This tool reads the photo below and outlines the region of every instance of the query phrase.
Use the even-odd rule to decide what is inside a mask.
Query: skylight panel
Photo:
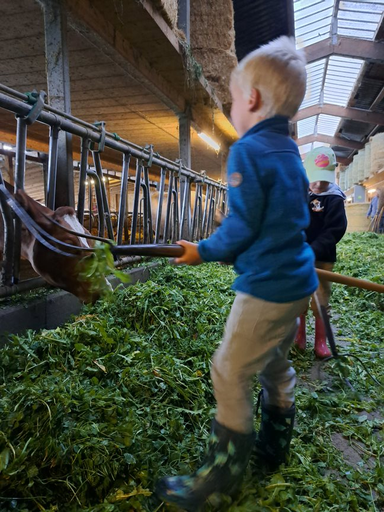
[[[331,56],[329,60],[327,75],[325,80],[324,89],[324,102],[342,106],[346,106],[352,92],[358,76],[362,67],[363,61],[356,59],[352,59],[341,57],[335,57]]]
[[[334,135],[341,119],[340,117],[333,116],[324,114],[320,114],[319,117],[317,127],[317,133],[332,136]]]
[[[298,138],[301,138],[310,135],[314,134],[317,117],[318,116],[311,116],[311,117],[298,121],[297,126],[297,130]]]

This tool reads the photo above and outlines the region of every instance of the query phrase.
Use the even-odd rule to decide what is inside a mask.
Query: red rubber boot
[[[295,344],[300,350],[304,351],[306,348],[306,315],[301,315],[299,319],[300,321],[298,332],[295,339]]]
[[[327,345],[326,341],[326,337],[325,328],[323,322],[321,318],[315,317],[315,345],[314,350],[317,358],[322,359],[329,357],[332,355]]]

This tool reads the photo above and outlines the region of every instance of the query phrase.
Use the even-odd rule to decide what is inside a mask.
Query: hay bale
[[[348,223],[347,228],[347,233],[354,232],[362,232],[367,231],[370,223],[370,220],[366,218],[366,215],[369,205],[368,203],[354,203],[346,205],[346,214]]]
[[[231,73],[237,62],[235,51],[234,13],[232,0],[219,0],[215,2],[203,0],[194,0],[191,4],[191,47],[194,58],[202,65],[203,73],[214,89],[225,108],[228,108],[231,101],[229,90],[229,78]]]
[[[178,14],[178,0],[152,0],[153,4],[155,5],[166,21],[170,26],[173,30],[177,28]]]

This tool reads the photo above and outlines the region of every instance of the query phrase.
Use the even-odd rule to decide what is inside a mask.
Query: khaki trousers
[[[227,428],[244,433],[250,433],[253,429],[253,377],[257,374],[264,391],[264,400],[267,405],[274,405],[284,410],[289,409],[294,402],[294,388],[296,381],[295,372],[288,357],[289,350],[295,338],[298,326],[298,318],[308,307],[309,297],[295,302],[281,304],[268,302],[243,293],[237,293],[226,324],[223,340],[213,358],[211,373],[217,405],[216,420]]]

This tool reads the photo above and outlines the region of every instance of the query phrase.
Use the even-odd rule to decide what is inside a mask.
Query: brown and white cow
[[[99,293],[91,290],[91,283],[81,279],[79,261],[90,252],[70,250],[59,245],[56,246],[65,252],[73,252],[77,256],[72,258],[55,253],[37,241],[33,235],[22,224],[21,243],[21,258],[29,261],[35,271],[50,284],[63,289],[75,295],[83,302],[93,302],[99,297]],[[51,218],[67,229],[88,234],[87,230],[81,225],[76,216],[73,207],[61,207],[53,211],[34,200],[22,190],[18,190],[15,195],[16,200],[39,226],[52,236],[61,241],[79,247],[89,247],[93,245],[93,241],[89,241],[85,238],[78,237],[63,230],[48,219]],[[4,241],[4,229],[2,216],[0,213],[0,260],[2,256]],[[6,184],[9,191],[13,190],[10,185]]]

